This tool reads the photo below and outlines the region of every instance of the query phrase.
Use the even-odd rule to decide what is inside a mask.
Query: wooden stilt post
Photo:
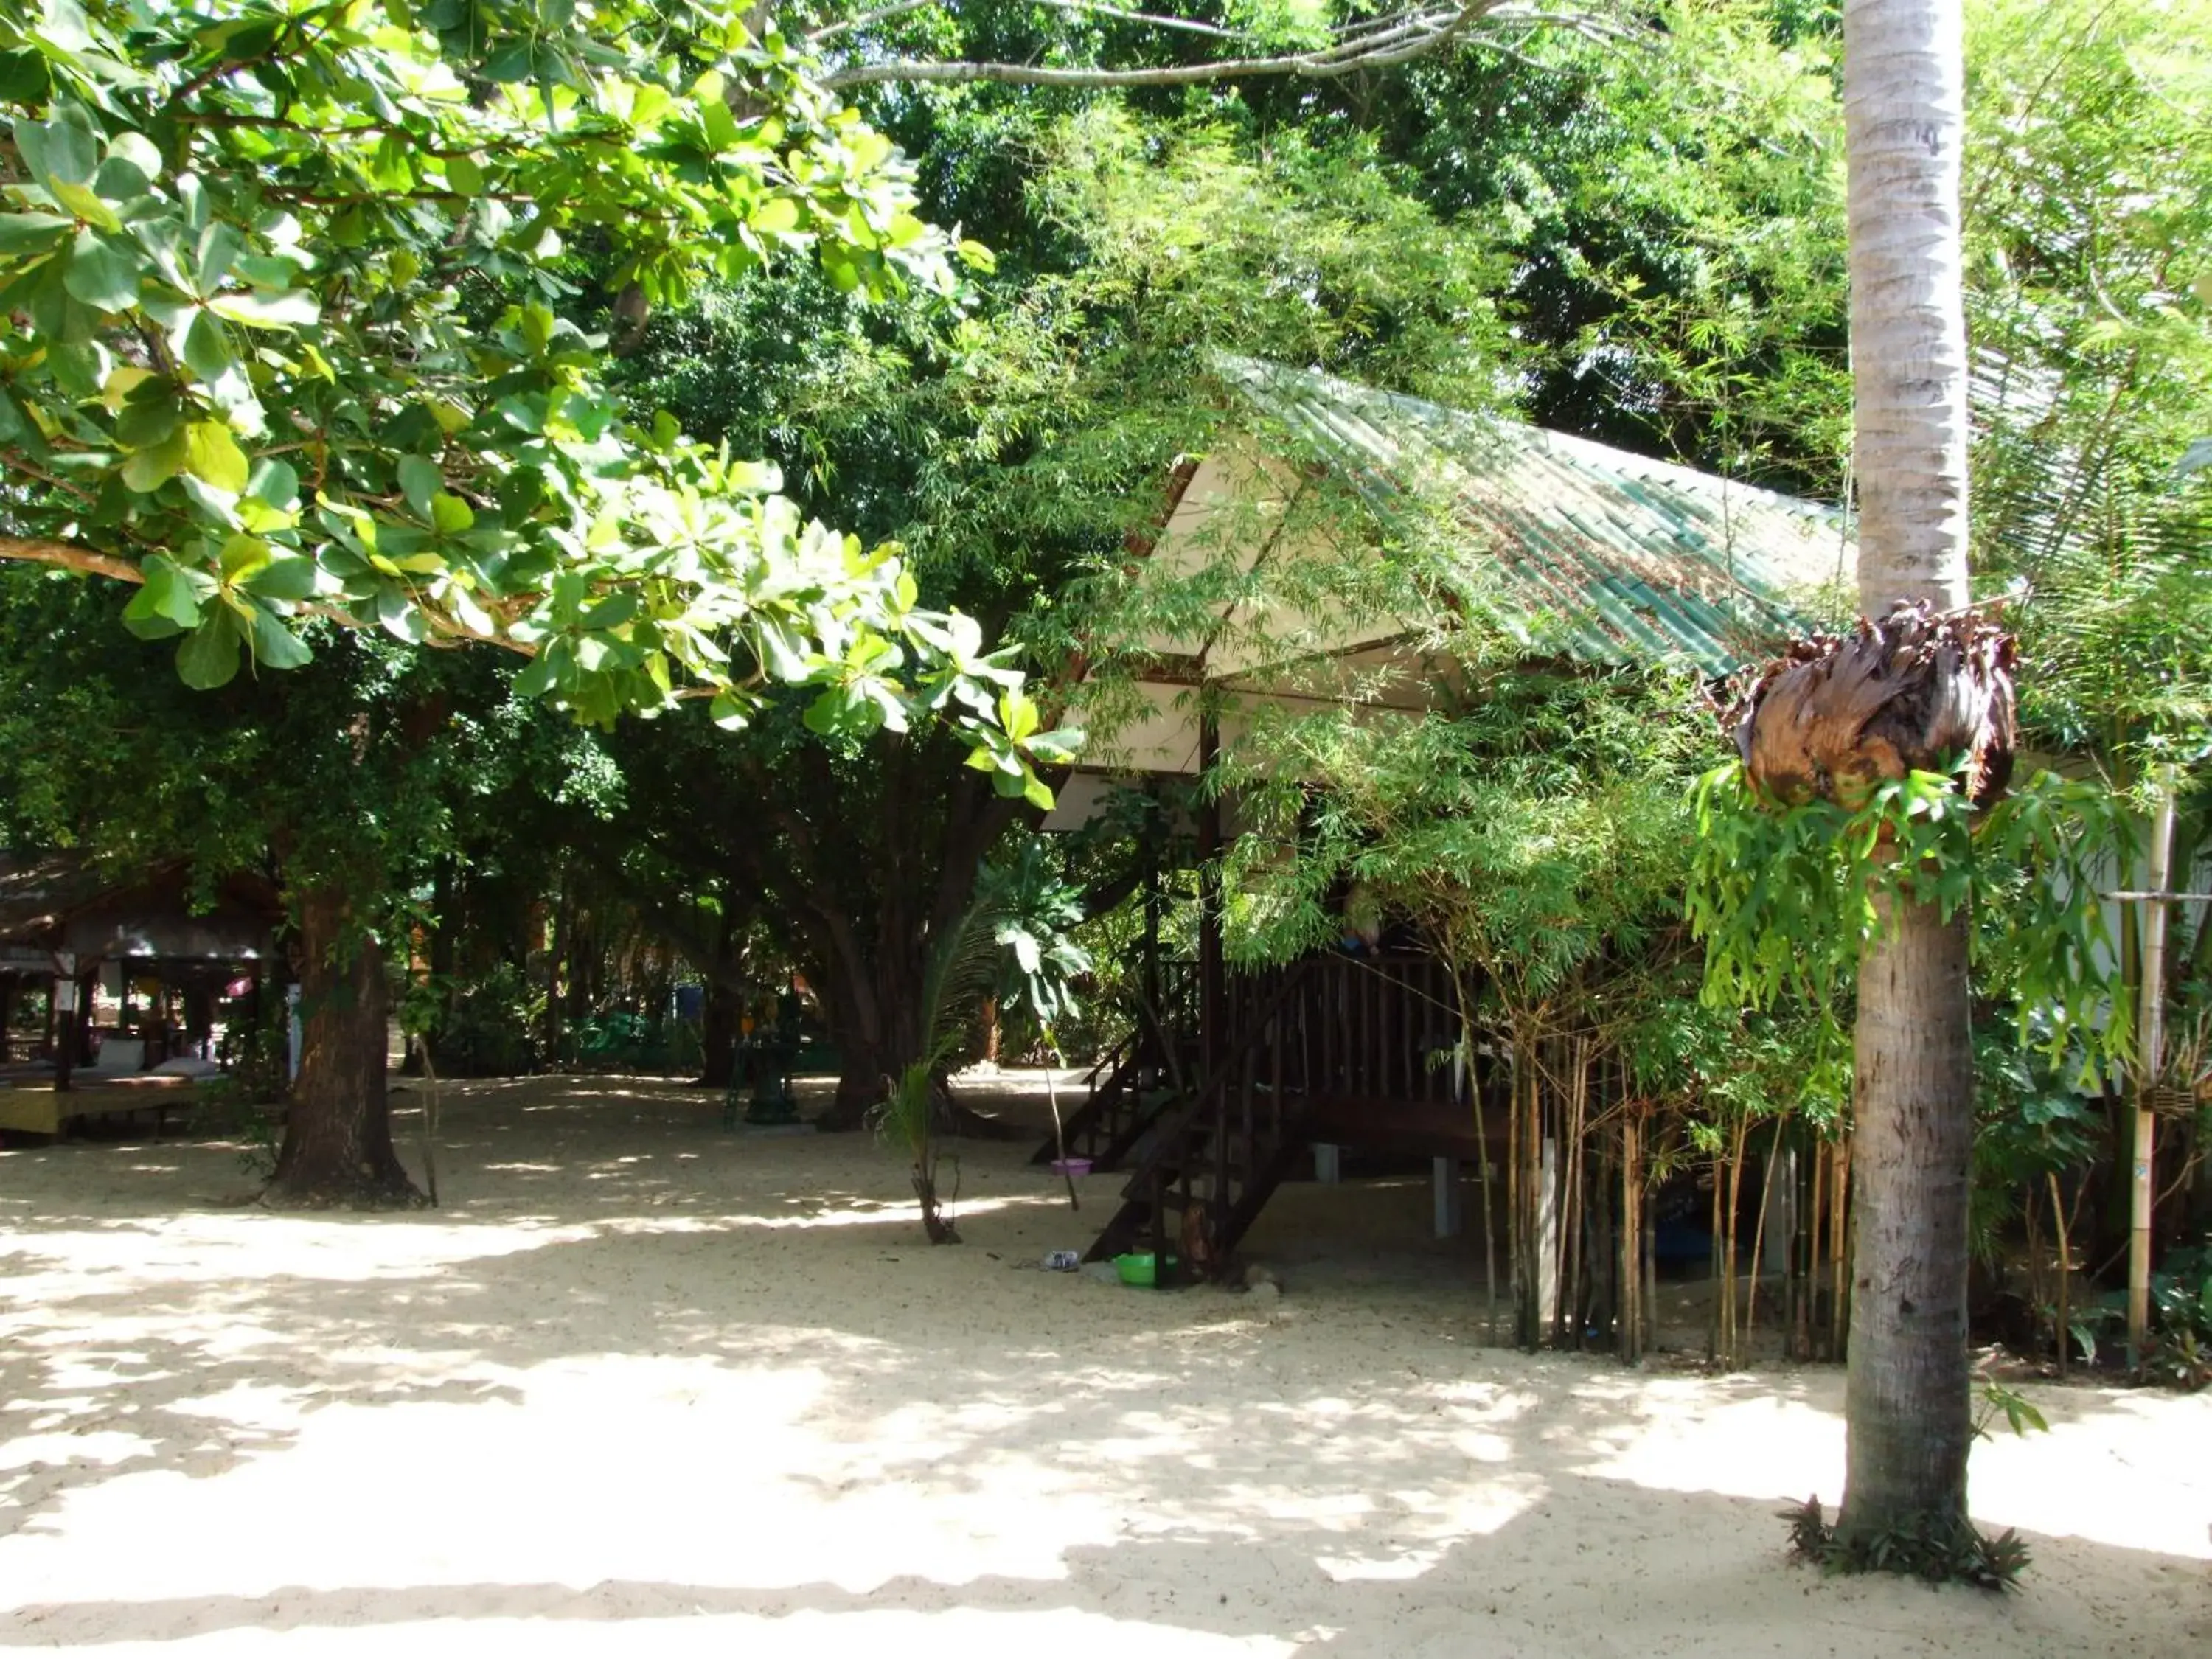
[[[76,1012],[79,988],[76,978],[76,963],[73,953],[61,952],[56,954],[56,972],[49,1000],[52,1024],[52,1049],[55,1064],[54,1088],[58,1093],[70,1091],[80,1026]]]

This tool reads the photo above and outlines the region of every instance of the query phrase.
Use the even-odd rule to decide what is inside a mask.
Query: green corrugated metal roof
[[[1371,389],[1323,374],[1223,355],[1213,361],[1220,379],[1313,450],[1314,459],[1342,471],[1384,515],[1406,495],[1444,504],[1465,533],[1465,556],[1528,609],[1522,629],[1530,640],[1588,659],[1618,662],[1680,653],[1711,674],[1724,673],[1806,627],[1802,602],[1814,590],[1850,578],[1856,556],[1837,510],[1585,440]]]

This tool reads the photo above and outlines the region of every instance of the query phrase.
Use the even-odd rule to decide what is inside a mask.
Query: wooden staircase
[[[1245,1231],[1308,1147],[1304,1090],[1306,1015],[1322,958],[1310,958],[1283,968],[1231,979],[1225,988],[1223,1024],[1230,1039],[1195,1084],[1157,1115],[1148,1146],[1123,1190],[1121,1205],[1085,1255],[1088,1261],[1105,1261],[1127,1251],[1150,1249],[1158,1262],[1177,1264],[1158,1273],[1162,1284],[1222,1273]]]
[[[1196,975],[1190,964],[1182,962],[1164,968],[1158,1008],[1141,1007],[1133,1030],[1099,1058],[1085,1079],[1085,1103],[1064,1121],[1060,1136],[1048,1136],[1031,1155],[1031,1164],[1046,1164],[1061,1155],[1088,1159],[1097,1172],[1115,1171],[1194,1075],[1200,1057],[1196,1006]]]

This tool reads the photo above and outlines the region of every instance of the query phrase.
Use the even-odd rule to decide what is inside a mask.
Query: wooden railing
[[[1327,953],[1276,968],[1226,976],[1220,1018],[1200,1076],[1149,1125],[1152,1139],[1123,1190],[1123,1204],[1091,1249],[1095,1260],[1149,1243],[1157,1257],[1181,1256],[1187,1274],[1218,1266],[1314,1138],[1442,1144],[1478,1134],[1464,1076],[1453,1060],[1458,1024],[1449,973],[1435,959],[1415,956],[1371,957]]]

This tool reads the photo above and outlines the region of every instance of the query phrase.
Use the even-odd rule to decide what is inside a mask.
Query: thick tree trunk
[[[702,1087],[717,1090],[726,1089],[734,1075],[744,1000],[734,983],[715,977],[708,979],[703,988],[702,1009]]]
[[[832,1103],[816,1120],[818,1130],[848,1132],[863,1127],[868,1112],[884,1097],[888,1086],[922,1051],[921,1017],[922,974],[920,962],[907,952],[894,952],[889,960],[842,963],[847,979],[860,981],[860,993],[832,999],[834,1036],[842,1064],[837,1090]]]
[[[373,936],[361,931],[347,890],[334,885],[309,889],[300,899],[302,1049],[270,1197],[279,1203],[372,1207],[412,1206],[422,1200],[392,1149],[386,1091],[387,1010],[383,951]]]
[[[1862,1539],[1925,1520],[1964,1519],[1972,1405],[1966,1331],[1967,1249],[1966,1196],[1973,1125],[1965,910],[1947,926],[1931,906],[1898,904],[1862,961],[1856,1047],[1855,1253],[1847,1394],[1847,1477],[1839,1529]],[[1960,209],[1963,112],[1963,17],[1959,0],[1846,0],[1844,88],[1862,615],[1880,617],[1901,599],[1948,611],[1966,602],[1968,409]]]

